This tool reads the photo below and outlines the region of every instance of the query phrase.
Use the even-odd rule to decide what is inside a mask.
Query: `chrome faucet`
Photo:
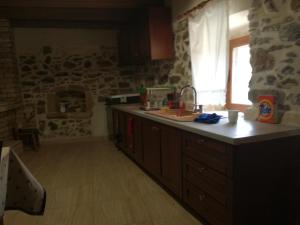
[[[180,92],[180,99],[183,96],[185,89],[190,88],[193,90],[194,94],[194,102],[193,106],[194,106],[193,112],[196,113],[202,113],[203,110],[202,107],[203,109],[202,105],[199,105],[197,103],[197,93],[196,89],[192,86],[191,85],[187,85],[183,87]],[[199,108],[197,107],[199,106]]]

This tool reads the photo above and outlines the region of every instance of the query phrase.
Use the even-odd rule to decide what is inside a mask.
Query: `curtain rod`
[[[204,1],[200,3],[194,7],[181,14],[177,17],[177,20],[181,20],[186,18],[190,16],[191,14],[197,10],[202,9],[204,7],[205,7],[206,4],[212,0],[207,0],[205,1]]]

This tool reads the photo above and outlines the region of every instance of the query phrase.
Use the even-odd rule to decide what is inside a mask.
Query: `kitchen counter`
[[[218,124],[206,124],[191,122],[179,122],[148,114],[144,111],[139,109],[138,105],[117,105],[112,107],[118,110],[151,120],[160,123],[181,129],[190,132],[201,135],[233,145],[237,145],[269,140],[287,137],[300,135],[300,126],[289,126],[277,124],[269,124],[252,121],[244,120],[241,116],[236,124],[230,124],[227,118],[222,118]]]

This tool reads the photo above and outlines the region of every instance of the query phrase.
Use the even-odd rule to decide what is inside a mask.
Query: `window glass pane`
[[[253,104],[248,100],[248,95],[249,89],[248,85],[252,74],[252,68],[250,62],[250,50],[249,45],[242,45],[244,46],[237,47],[233,49],[232,62],[232,103],[235,104],[244,104],[249,105]]]

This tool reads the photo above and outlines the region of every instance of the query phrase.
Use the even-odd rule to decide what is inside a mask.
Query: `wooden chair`
[[[14,129],[13,134],[14,132],[15,139],[20,140],[22,140],[23,144],[23,145],[25,148],[27,147],[32,149],[36,151],[38,151],[38,150],[40,146],[39,137],[39,133],[38,129],[34,128],[21,128],[17,129]]]

